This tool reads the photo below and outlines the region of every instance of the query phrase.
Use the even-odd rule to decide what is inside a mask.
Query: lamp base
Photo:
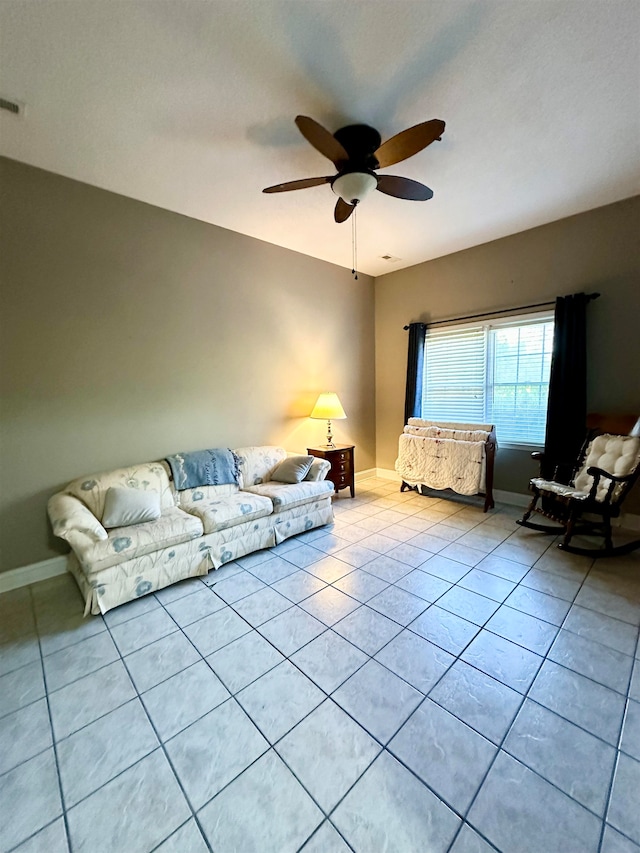
[[[333,441],[332,430],[331,420],[329,419],[327,423],[327,442],[325,446],[328,448],[334,448],[335,446]]]

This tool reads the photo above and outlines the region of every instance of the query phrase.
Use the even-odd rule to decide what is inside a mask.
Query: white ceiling
[[[386,138],[420,121],[438,117],[448,123],[442,142],[385,171],[423,181],[435,191],[431,202],[409,202],[373,192],[357,213],[360,270],[378,275],[635,195],[640,191],[639,4],[636,0],[442,0],[338,0],[94,0],[2,0],[0,7],[0,93],[27,103],[24,120],[0,113],[0,151],[7,156],[106,189],[350,268],[351,227],[333,223],[334,196],[328,186],[275,195],[262,195],[262,187],[290,180],[333,173],[333,167],[296,131],[294,116],[310,115],[332,131],[354,121],[372,124]],[[379,258],[385,253],[402,259],[394,265]]]

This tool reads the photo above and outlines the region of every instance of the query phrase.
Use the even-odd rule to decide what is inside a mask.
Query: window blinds
[[[433,420],[495,423],[499,440],[516,444],[540,445],[544,443],[549,376],[553,341],[553,320],[548,316],[511,318],[501,323],[482,324],[453,328],[435,328],[426,332],[423,382],[422,417]]]

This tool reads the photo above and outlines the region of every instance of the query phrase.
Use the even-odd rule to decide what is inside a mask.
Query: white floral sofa
[[[274,546],[291,536],[334,521],[331,500],[334,485],[325,479],[331,464],[320,459],[314,461],[303,482],[292,484],[271,481],[271,475],[288,454],[283,448],[271,446],[241,448],[234,451],[239,460],[239,485],[229,484],[175,491],[170,469],[165,461],[146,463],[77,479],[49,500],[48,510],[54,532],[71,546],[68,568],[76,579],[86,601],[85,613],[104,613],[121,604],[189,577],[205,575],[212,569],[257,550]],[[110,488],[125,488],[157,492],[160,497],[160,517],[155,521],[107,530],[101,524],[105,507],[105,498]]]

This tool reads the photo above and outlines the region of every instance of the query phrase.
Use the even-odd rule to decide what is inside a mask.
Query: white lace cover
[[[481,424],[457,422],[443,422],[431,421],[415,417],[411,417],[408,421],[408,425],[414,427],[431,428],[435,428],[439,430],[449,429],[453,430],[482,431],[488,434],[492,431],[494,425],[488,424]]]
[[[394,468],[404,481],[412,485],[422,484],[435,490],[450,489],[460,494],[471,495],[485,491],[485,444],[487,433],[484,440],[467,441],[448,438],[439,438],[403,433],[399,439],[399,455]],[[475,432],[472,425],[457,425],[458,427]]]

